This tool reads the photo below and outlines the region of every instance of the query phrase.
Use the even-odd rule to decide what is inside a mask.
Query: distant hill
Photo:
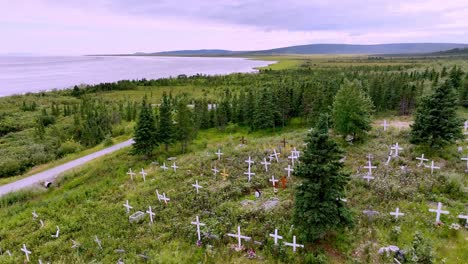
[[[266,50],[250,51],[237,51],[214,49],[192,50],[183,50],[148,53],[136,53],[133,55],[173,56],[225,56],[240,55],[244,56],[253,55],[274,55],[297,54],[303,55],[310,54],[407,54],[430,53],[444,51],[452,49],[462,49],[468,47],[468,44],[456,43],[396,43],[392,44],[359,45],[349,44],[315,44],[295,46],[286,47]]]
[[[461,55],[465,56],[468,55],[468,47],[464,47],[466,48],[456,48],[444,51],[434,52],[427,55],[442,56],[457,56]]]

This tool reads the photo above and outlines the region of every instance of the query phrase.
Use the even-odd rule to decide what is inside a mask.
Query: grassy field
[[[393,244],[405,249],[410,248],[414,231],[420,231],[432,244],[438,263],[461,263],[468,258],[465,246],[468,233],[465,229],[455,230],[448,228],[453,223],[460,223],[456,216],[466,212],[466,178],[460,156],[453,147],[446,150],[443,156],[425,153],[443,168],[432,176],[426,168],[418,167],[415,158],[422,152],[407,142],[407,130],[392,129],[385,133],[377,126],[371,133],[366,144],[349,145],[342,143],[346,150],[346,168],[354,174],[348,188],[347,203],[355,214],[356,226],[344,233],[332,234],[319,243],[306,245],[307,251],[300,250],[294,255],[290,248],[273,246],[268,234],[277,228],[287,241],[298,232],[290,226],[296,179],[291,178],[286,189],[275,193],[268,181],[272,174],[277,178],[285,174],[284,168],[287,164],[286,155],[294,146],[301,149],[306,130],[293,126],[282,131],[247,134],[245,130],[236,128],[223,132],[213,129],[201,133],[191,148],[191,153],[177,156],[178,172],[164,171],[150,162],[156,161],[170,165],[166,158],[177,152],[176,145],[169,154],[162,151],[152,160],[145,161],[128,154],[128,148],[92,163],[81,170],[67,175],[58,182],[58,186],[46,192],[13,194],[0,199],[0,216],[3,220],[0,230],[0,247],[13,253],[12,257],[3,254],[0,258],[1,263],[19,263],[25,258],[18,249],[24,242],[33,253],[32,260],[51,261],[55,263],[111,263],[121,259],[126,263],[138,263],[142,261],[140,254],[148,256],[150,263],[244,263],[248,260],[246,251],[237,252],[232,249],[236,241],[225,235],[236,231],[237,224],[241,226],[243,233],[262,243],[258,245],[251,242],[244,243],[246,249],[253,249],[257,255],[251,262],[272,263],[276,262],[301,263],[326,257],[328,263],[389,263],[377,253],[378,248]],[[150,225],[148,216],[140,223],[129,223],[123,204],[127,199],[135,210],[146,211],[150,205],[156,214],[154,224]],[[278,149],[284,136],[289,144],[283,149],[280,164],[274,163],[266,174],[259,163],[273,148]],[[368,184],[361,178],[368,153],[373,153],[376,180]],[[442,215],[443,226],[433,225],[435,215],[427,210],[436,206],[436,202],[443,202],[450,215]],[[400,157],[385,166],[389,145],[397,141],[404,149]],[[189,223],[198,215],[205,226],[203,230],[202,246],[196,246],[196,228]],[[244,174],[246,170],[245,160],[249,155],[256,161],[252,168],[256,174],[249,184]],[[139,175],[132,182],[126,173],[129,168],[138,171],[143,167],[148,173],[145,183]],[[397,207],[407,215],[397,221],[391,219],[389,213]],[[381,213],[371,221],[361,211],[370,208]],[[158,201],[155,193],[156,189],[171,199],[167,205]],[[219,174],[215,176],[210,170],[215,166],[230,173],[225,179]],[[204,187],[197,196],[192,185],[196,179]],[[39,220],[31,217],[35,210],[46,225],[40,229]],[[57,224],[61,231],[59,239],[52,238]],[[239,145],[240,136],[245,136],[249,142],[244,146]],[[96,234],[102,242],[102,251],[93,240]],[[219,162],[214,152],[219,148],[224,154]],[[261,189],[261,199],[254,199],[254,189]],[[82,244],[78,249],[71,249],[72,239]],[[409,173],[402,173],[401,165],[408,165]],[[117,253],[115,249],[124,249],[126,253]],[[272,208],[264,209],[272,204]]]

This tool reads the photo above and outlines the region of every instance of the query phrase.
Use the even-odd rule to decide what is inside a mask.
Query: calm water
[[[212,75],[239,72],[254,72],[254,67],[265,66],[273,62],[248,60],[240,58],[196,58],[174,57],[103,57],[95,56],[91,57],[77,56],[75,57],[0,57],[0,97],[16,94],[22,94],[28,92],[35,92],[47,90],[68,88],[80,84],[95,84],[103,82],[113,82],[126,79],[154,79],[163,77],[176,76],[180,74],[193,75],[199,73]]]

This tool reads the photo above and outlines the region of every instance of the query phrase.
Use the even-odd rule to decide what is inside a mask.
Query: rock
[[[276,197],[275,199],[269,200],[263,203],[263,207],[265,210],[269,210],[275,207],[279,204],[279,201]]]

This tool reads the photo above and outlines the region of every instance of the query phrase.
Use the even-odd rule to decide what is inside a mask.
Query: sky
[[[9,54],[23,53],[49,55],[66,55],[147,52],[187,49],[208,49],[255,50],[316,43],[375,44],[386,43],[417,42],[435,42],[468,43],[468,0],[267,0],[210,0],[204,1],[182,0],[0,0],[0,54]]]

